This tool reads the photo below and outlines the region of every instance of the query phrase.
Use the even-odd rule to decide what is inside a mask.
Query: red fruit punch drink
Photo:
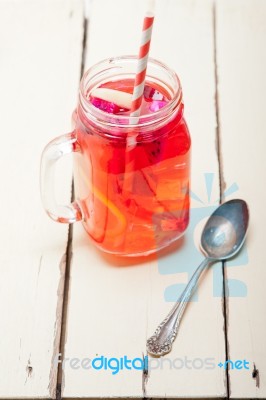
[[[74,114],[76,142],[74,169],[75,197],[82,214],[83,224],[89,235],[98,247],[106,252],[126,256],[148,255],[167,246],[180,237],[188,227],[189,215],[190,148],[191,144],[189,132],[183,116],[182,89],[178,78],[174,72],[160,62],[150,59],[148,65],[141,113],[140,117],[130,117],[130,110],[125,106],[93,96],[95,88],[118,90],[132,95],[137,59],[133,57],[121,57],[104,61],[91,68],[84,76],[81,83],[79,104]]]

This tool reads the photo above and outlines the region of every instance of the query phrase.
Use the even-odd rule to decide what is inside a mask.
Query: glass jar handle
[[[41,174],[40,178],[41,186],[41,195],[43,206],[50,218],[58,222],[65,223],[73,223],[82,219],[82,214],[78,205],[75,201],[68,205],[60,205],[56,202],[54,190],[54,175],[56,162],[65,155],[68,154],[79,151],[79,146],[74,132],[73,132],[54,139],[46,146],[42,154],[41,161]]]

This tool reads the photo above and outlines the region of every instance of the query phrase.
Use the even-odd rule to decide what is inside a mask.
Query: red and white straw
[[[141,39],[141,41],[138,58],[136,74],[134,85],[134,89],[132,99],[130,117],[138,117],[140,114],[142,100],[145,82],[146,73],[149,54],[150,45],[153,25],[154,19],[154,14],[152,4],[150,9],[146,14],[144,18]]]
[[[148,61],[154,17],[155,0],[149,0],[148,3],[147,11],[144,17],[143,24],[140,47],[138,56],[136,73],[133,92],[129,122],[133,125],[138,123],[141,111],[141,107],[145,83],[146,73]],[[127,139],[125,153],[125,176],[128,175],[123,184],[123,191],[132,191],[133,184],[131,171],[132,173],[134,166],[134,160],[131,160],[131,151],[136,147],[136,133],[134,129],[127,135]]]

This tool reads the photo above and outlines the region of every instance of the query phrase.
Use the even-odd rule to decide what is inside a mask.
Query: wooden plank
[[[41,152],[47,142],[57,135],[67,132],[71,128],[70,119],[75,104],[80,71],[82,39],[82,8],[79,1],[68,0],[44,1],[0,1],[0,44],[1,52],[0,75],[1,97],[1,181],[2,193],[1,197],[0,258],[0,302],[1,328],[0,351],[1,356],[0,375],[0,398],[33,398],[54,396],[57,374],[57,370],[51,365],[54,354],[58,353],[61,323],[62,300],[65,266],[65,255],[68,226],[53,223],[47,216],[42,208],[39,191],[39,165]],[[65,174],[63,170],[57,176],[65,183],[60,186],[65,195],[64,200],[69,199],[70,189],[70,179],[64,180]]]
[[[228,307],[228,328],[229,358],[234,361],[245,358],[250,364],[250,369],[229,370],[231,398],[266,398],[266,348],[265,344],[266,330],[265,301],[265,281],[264,230],[266,195],[264,186],[265,178],[265,149],[266,141],[264,132],[265,128],[266,58],[265,42],[266,38],[266,3],[262,0],[224,0],[217,3],[217,53],[219,78],[220,126],[224,187],[226,191],[235,181],[239,187],[239,191],[227,197],[239,197],[245,199],[249,204],[251,216],[250,228],[247,241],[247,257],[242,256],[239,261],[232,261],[228,266],[226,272],[229,290]],[[238,282],[229,281],[235,278]],[[258,372],[253,371],[255,365]]]
[[[163,301],[163,297],[172,293],[171,285],[179,283],[182,273],[186,272],[186,279],[181,282],[186,283],[192,272],[202,259],[201,253],[193,250],[198,247],[203,222],[217,204],[219,196],[218,162],[216,152],[215,130],[216,126],[214,97],[215,93],[214,66],[213,19],[212,1],[158,1],[158,15],[153,44],[154,55],[161,58],[175,69],[180,76],[184,92],[185,114],[191,131],[192,141],[192,191],[202,200],[203,204],[193,199],[190,226],[180,254],[159,263],[159,270],[152,269],[152,295],[150,300],[149,325],[148,333],[151,334],[156,325],[168,311],[171,303]],[[198,292],[198,301],[191,303],[184,317],[173,351],[170,355],[171,360],[178,359],[177,366],[181,369],[152,370],[147,386],[147,395],[151,397],[159,396],[164,397],[220,397],[225,395],[226,389],[224,372],[217,369],[217,364],[224,354],[223,318],[221,297],[214,297],[221,288],[221,265],[217,264],[204,278]],[[205,363],[207,358],[213,358],[215,365],[213,369],[208,369],[205,364],[201,369],[201,362],[196,360],[191,369],[191,362],[184,366],[186,358],[191,361],[198,359]],[[212,176],[214,180],[209,199],[207,193],[212,187],[206,183]],[[164,268],[168,268],[172,274],[163,274]],[[194,240],[195,246],[191,245]]]
[[[92,358],[97,356],[114,357],[142,357],[147,339],[169,310],[171,303],[164,298],[171,284],[186,283],[193,270],[203,258],[194,245],[193,240],[198,246],[199,234],[204,219],[217,203],[219,195],[218,162],[215,147],[215,101],[213,24],[212,1],[170,1],[157,1],[157,11],[150,56],[163,60],[179,73],[183,85],[187,119],[191,130],[193,145],[192,190],[203,202],[192,201],[193,223],[182,244],[182,251],[172,258],[169,254],[162,259],[138,263],[134,259],[132,267],[122,267],[112,263],[110,258],[98,252],[89,242],[81,227],[75,224],[74,233],[72,270],[71,275],[66,348],[65,358]],[[177,368],[154,369],[154,360],[148,377],[142,376],[141,371],[121,371],[113,376],[110,370],[97,371],[65,367],[65,385],[63,393],[64,397],[141,397],[220,397],[226,394],[225,373],[217,367],[217,363],[225,357],[222,305],[221,297],[214,297],[214,279],[221,296],[221,265],[217,264],[206,276],[200,288],[197,301],[190,304],[172,352],[169,356],[171,362],[177,358]],[[137,53],[144,6],[145,2],[133,0],[98,0],[92,5],[87,48],[87,67],[103,58],[124,54]],[[200,360],[195,363],[196,367],[191,369],[179,366],[186,356],[189,360],[212,358],[214,365],[212,369],[207,369],[205,364],[198,369]],[[205,180],[210,181],[214,177],[210,201],[205,187]],[[192,252],[193,256],[189,266],[181,266],[182,258]]]

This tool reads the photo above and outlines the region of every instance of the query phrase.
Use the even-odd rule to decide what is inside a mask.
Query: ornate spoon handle
[[[172,344],[176,337],[179,325],[184,311],[194,291],[196,285],[199,279],[201,274],[206,267],[213,261],[206,257],[195,271],[183,292],[168,315],[157,328],[155,332],[147,341],[147,350],[151,355],[156,356],[161,356],[166,354],[170,352],[172,348]]]

